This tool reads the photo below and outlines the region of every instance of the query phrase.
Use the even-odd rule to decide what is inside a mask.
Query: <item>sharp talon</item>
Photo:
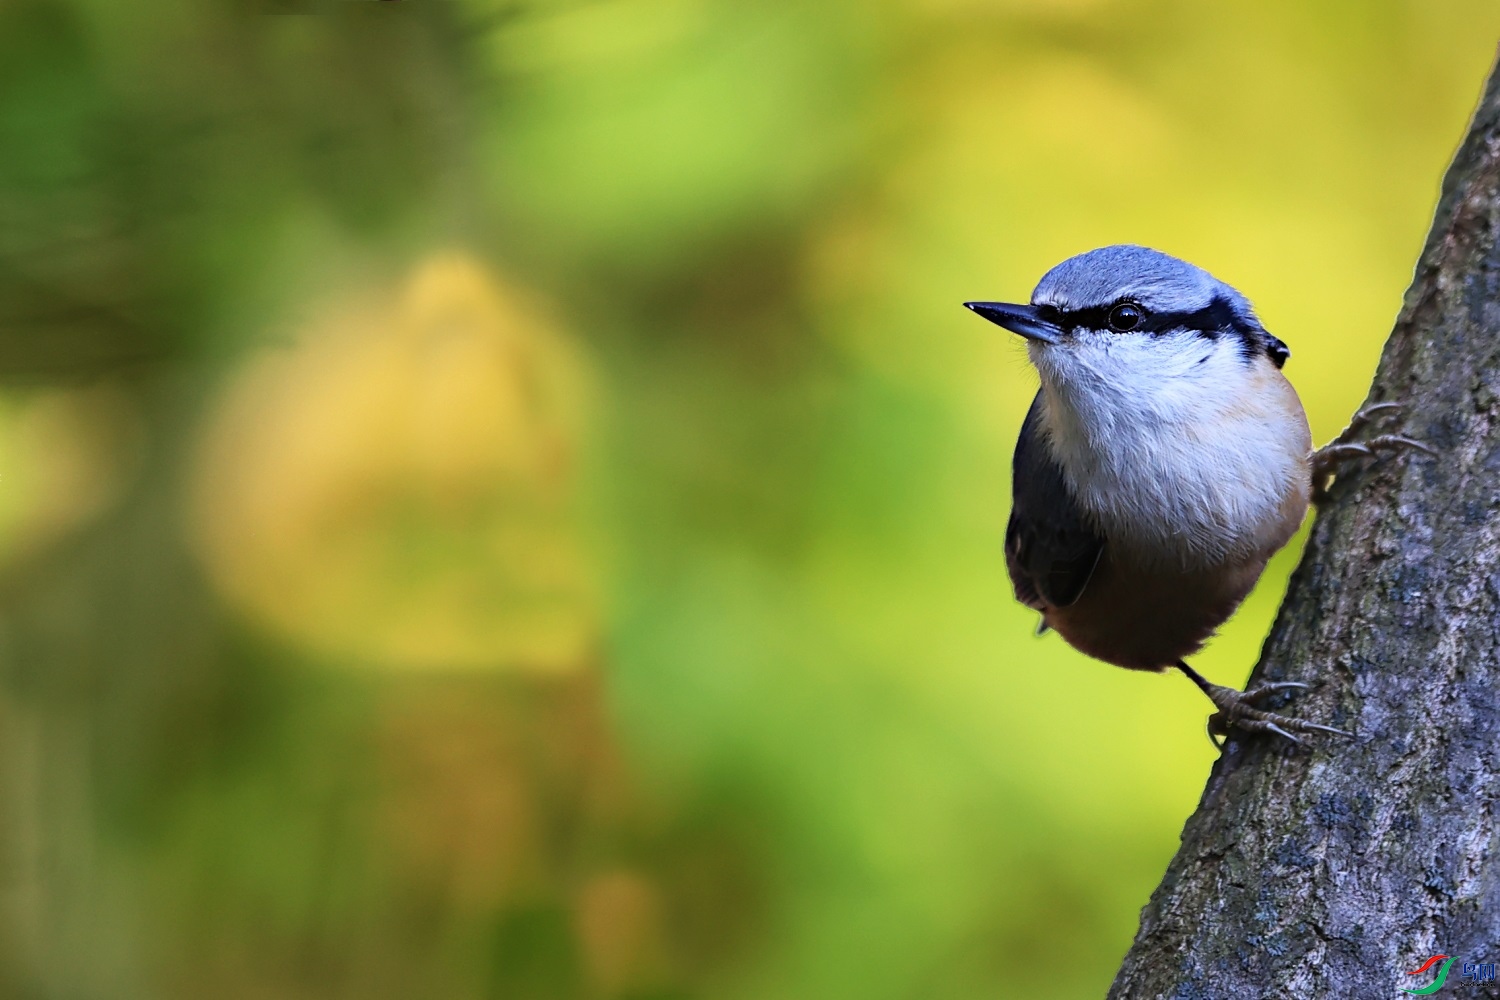
[[[1258,720],[1260,725],[1266,731],[1274,733],[1281,736],[1294,744],[1302,745],[1303,741],[1298,738],[1291,733],[1277,725],[1276,723],[1264,720]]]
[[[1324,725],[1303,722],[1298,727],[1300,731],[1314,731],[1343,736],[1349,738],[1355,738],[1355,734],[1351,732]]]
[[[1365,443],[1334,443],[1327,446],[1315,453],[1314,458],[1315,463],[1325,466],[1332,466],[1346,459],[1356,457],[1368,457],[1374,454]]]
[[[1226,743],[1217,740],[1215,735],[1227,737],[1232,729],[1237,728],[1249,733],[1274,733],[1296,745],[1304,742],[1292,733],[1325,733],[1353,738],[1354,734],[1340,729],[1260,710],[1254,707],[1257,702],[1276,692],[1309,690],[1312,686],[1304,682],[1288,681],[1267,682],[1243,692],[1211,683],[1181,660],[1174,665],[1203,690],[1218,710],[1207,719],[1207,731],[1210,739],[1221,751]]]
[[[1390,448],[1403,447],[1421,451],[1437,457],[1438,452],[1422,442],[1402,435],[1391,434],[1379,436],[1366,443],[1371,448]]]
[[[1245,691],[1241,696],[1242,701],[1249,704],[1255,704],[1278,692],[1296,690],[1309,690],[1312,686],[1301,682],[1269,682]]]
[[[1363,419],[1367,421],[1374,418],[1383,413],[1393,413],[1404,409],[1404,404],[1397,402],[1381,402],[1363,408],[1356,413],[1355,419]]]
[[[1353,439],[1357,433],[1374,420],[1380,417],[1383,413],[1387,413],[1392,406],[1399,406],[1399,404],[1375,404],[1371,406],[1360,409],[1353,414],[1347,426],[1331,441],[1330,445],[1342,444]]]
[[[1392,415],[1404,408],[1403,404],[1391,402],[1374,404],[1361,409],[1354,414],[1345,430],[1334,441],[1341,442],[1350,440],[1359,430],[1375,420]]]

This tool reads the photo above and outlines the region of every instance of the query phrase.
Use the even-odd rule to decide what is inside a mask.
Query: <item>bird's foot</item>
[[[1373,457],[1382,452],[1393,453],[1408,450],[1416,450],[1437,456],[1436,451],[1421,441],[1399,434],[1381,434],[1362,441],[1356,440],[1359,433],[1373,422],[1396,415],[1404,408],[1402,403],[1387,402],[1373,404],[1356,412],[1349,425],[1335,439],[1316,451],[1312,457],[1312,495],[1314,503],[1320,503],[1326,499],[1329,482],[1336,474],[1340,465],[1350,459]]]
[[[1343,730],[1265,711],[1255,706],[1278,691],[1309,689],[1309,685],[1296,682],[1277,682],[1260,685],[1243,692],[1216,685],[1210,685],[1204,689],[1219,710],[1208,718],[1207,727],[1211,741],[1222,748],[1221,739],[1227,737],[1233,729],[1254,733],[1273,733],[1295,744],[1303,742],[1294,733],[1326,733],[1353,738],[1353,733]]]
[[[1353,738],[1354,733],[1270,712],[1256,707],[1278,692],[1307,690],[1311,686],[1300,682],[1268,682],[1243,691],[1210,683],[1185,663],[1179,662],[1176,666],[1198,685],[1218,709],[1207,721],[1209,739],[1222,749],[1222,740],[1234,730],[1251,733],[1273,733],[1295,744],[1303,743],[1296,734],[1325,733]]]

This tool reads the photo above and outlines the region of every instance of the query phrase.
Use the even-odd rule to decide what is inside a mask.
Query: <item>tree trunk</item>
[[[1496,68],[1444,185],[1433,226],[1368,399],[1406,403],[1403,430],[1438,449],[1440,459],[1414,453],[1346,468],[1319,515],[1253,679],[1318,683],[1290,712],[1355,731],[1357,739],[1320,738],[1309,749],[1286,752],[1264,737],[1232,740],[1215,766],[1177,854],[1143,914],[1140,931],[1109,993],[1109,998],[1192,1000],[1393,996],[1432,984],[1443,965],[1409,975],[1435,953],[1456,958],[1443,993],[1500,997],[1495,983],[1463,979],[1464,963],[1500,963],[1500,829],[1495,806],[1500,787],[1500,69]]]

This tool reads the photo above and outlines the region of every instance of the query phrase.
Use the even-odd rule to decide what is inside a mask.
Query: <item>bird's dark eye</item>
[[[1143,309],[1131,303],[1123,303],[1114,307],[1109,313],[1108,320],[1111,328],[1118,332],[1125,332],[1135,329],[1140,323],[1144,317]]]

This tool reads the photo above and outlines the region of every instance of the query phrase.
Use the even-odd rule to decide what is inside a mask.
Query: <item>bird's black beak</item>
[[[1035,306],[992,302],[965,302],[964,306],[993,323],[1029,339],[1050,344],[1058,343],[1062,335],[1062,328],[1041,318]]]

